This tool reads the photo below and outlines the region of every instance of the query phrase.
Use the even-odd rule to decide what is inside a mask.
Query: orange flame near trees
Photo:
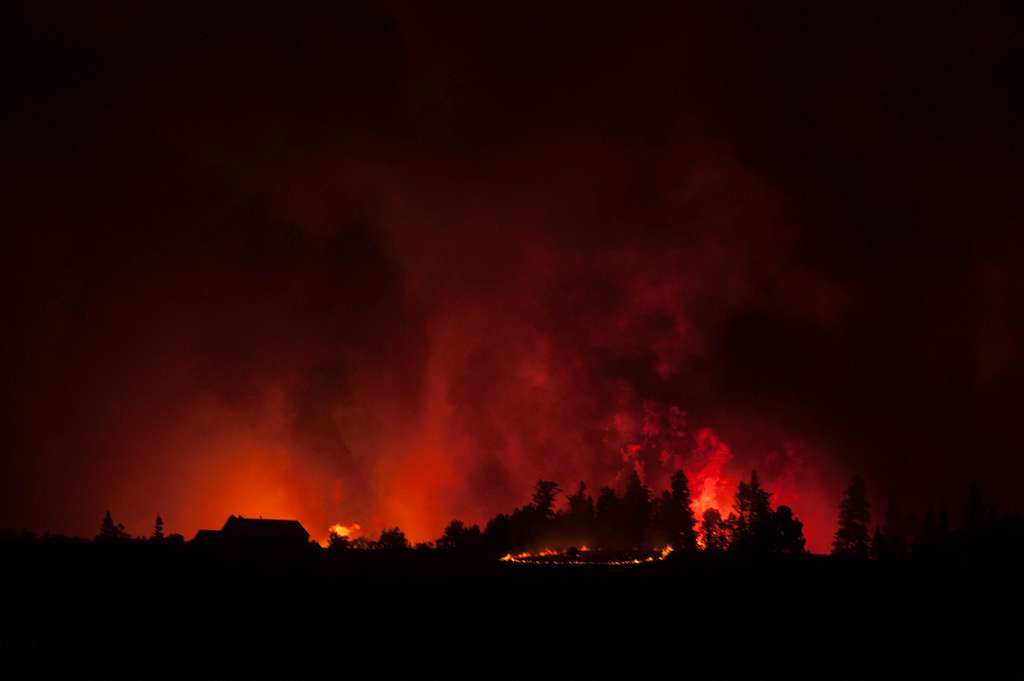
[[[514,554],[509,553],[499,559],[504,562],[515,563],[527,563],[549,565],[637,565],[662,561],[674,550],[670,545],[666,545],[657,551],[657,555],[648,555],[642,558],[637,558],[614,560],[580,560],[569,553],[564,553],[549,549],[544,549],[538,552],[522,552]],[[578,549],[577,553],[583,550]]]
[[[344,525],[339,523],[335,523],[328,528],[328,536],[320,542],[321,546],[326,547],[328,546],[332,537],[335,536],[347,539],[355,538],[361,532],[361,527],[357,522],[350,525]]]

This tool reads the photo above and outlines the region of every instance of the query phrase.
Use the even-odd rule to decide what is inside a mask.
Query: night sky
[[[1020,508],[1021,432],[1021,254],[1024,105],[1019,17],[997,10],[777,4],[747,10],[680,7],[684,3],[339,3],[274,12],[154,3],[131,8],[31,3],[3,10],[3,166],[4,418],[2,528],[94,535],[106,509],[131,532],[147,534],[158,511],[177,533],[220,526],[229,513],[297,518],[319,539],[333,522],[402,527],[415,541],[436,537],[453,516],[475,523],[527,501],[537,478],[617,486],[632,469],[658,490],[677,466],[687,469],[697,497],[728,510],[736,480],[752,470],[804,520],[811,550],[827,550],[842,488],[855,472],[865,476],[878,520],[890,499],[907,510],[947,504],[953,517],[974,480],[1004,509]]]

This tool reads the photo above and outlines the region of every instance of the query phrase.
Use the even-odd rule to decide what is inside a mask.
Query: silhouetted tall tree
[[[107,511],[102,521],[100,531],[97,537],[98,540],[113,540],[117,538],[117,529],[112,518],[111,513]]]
[[[151,538],[152,541],[160,542],[164,540],[164,523],[161,516],[158,514],[155,521],[154,528]]]
[[[701,527],[701,534],[705,550],[713,552],[726,550],[728,539],[724,522],[718,509],[710,508],[704,511]]]
[[[870,545],[869,525],[870,517],[865,483],[860,476],[855,476],[846,490],[840,505],[840,510],[838,526],[832,545],[832,551],[833,555],[868,558]]]
[[[622,503],[612,488],[606,486],[601,488],[596,504],[595,518],[597,541],[602,548],[620,548],[622,541],[622,514],[621,509]]]
[[[670,489],[663,493],[656,506],[656,517],[655,524],[660,540],[668,541],[676,550],[696,550],[696,520],[694,516],[688,481],[683,470],[678,470],[671,478]]]
[[[642,482],[637,472],[633,471],[627,481],[626,488],[622,501],[623,526],[624,532],[623,539],[626,547],[633,549],[639,549],[645,547],[652,511],[651,491]]]
[[[773,516],[771,506],[771,493],[764,489],[761,485],[756,471],[752,471],[749,484],[742,481],[738,484],[735,505],[735,516],[731,517],[731,533],[730,550],[745,552],[763,552],[771,549],[774,534],[772,526]]]
[[[581,480],[578,486],[577,492],[567,498],[568,508],[565,520],[566,534],[573,542],[594,542],[593,530],[595,509],[593,500],[587,492],[587,485]]]
[[[101,524],[100,534],[95,538],[100,541],[116,541],[130,538],[131,535],[126,532],[123,524],[115,524],[109,511],[107,511]]]
[[[554,502],[557,495],[561,490],[556,482],[543,480],[538,480],[536,484],[535,491],[533,496],[532,505],[542,519],[549,520],[554,517]]]

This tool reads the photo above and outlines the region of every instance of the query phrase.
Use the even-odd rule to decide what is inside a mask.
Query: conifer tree
[[[732,534],[730,549],[736,551],[759,552],[770,550],[773,543],[773,514],[771,506],[771,493],[764,489],[761,485],[756,471],[752,471],[749,483],[741,481],[737,488],[735,504],[736,513],[731,523]]]
[[[606,486],[600,489],[598,498],[595,507],[595,520],[596,540],[601,547],[608,549],[621,547],[622,541],[622,501],[617,495],[613,488]]]
[[[683,470],[678,470],[671,478],[670,486],[671,490],[670,497],[666,500],[670,505],[666,513],[666,523],[670,532],[670,542],[675,549],[692,550],[696,549],[696,520],[692,507],[692,501],[687,478]]]
[[[164,523],[161,516],[158,514],[155,521],[154,530],[150,539],[157,542],[163,541],[164,537]]]
[[[118,530],[112,518],[111,514],[108,510],[103,518],[100,531],[97,540],[108,541],[116,540],[118,537]]]
[[[123,524],[115,524],[108,509],[101,524],[100,534],[95,538],[100,541],[114,541],[132,538],[130,534],[126,532]]]
[[[624,547],[631,549],[644,548],[648,533],[653,508],[651,498],[651,492],[643,483],[638,475],[634,470],[627,481],[626,488],[622,501],[624,540]]]
[[[861,477],[855,476],[846,490],[840,506],[838,528],[834,536],[832,547],[832,555],[867,558],[869,554],[870,544],[869,526],[870,516],[865,484]]]
[[[568,507],[566,519],[566,529],[569,536],[573,541],[594,542],[593,531],[595,509],[593,499],[587,491],[587,485],[581,479],[576,493],[567,497]]]

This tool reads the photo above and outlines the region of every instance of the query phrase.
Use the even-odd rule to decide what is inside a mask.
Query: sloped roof
[[[297,520],[253,518],[231,515],[226,521],[221,531],[226,536],[239,538],[301,540],[308,541],[309,534]]]
[[[205,542],[215,540],[221,536],[221,531],[217,530],[204,529],[200,529],[192,540],[195,542]]]

